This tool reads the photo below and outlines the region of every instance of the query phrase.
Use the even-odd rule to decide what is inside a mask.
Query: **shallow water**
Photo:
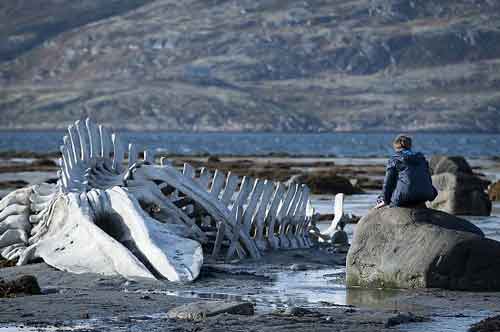
[[[397,133],[324,133],[320,134],[266,133],[188,133],[166,132],[139,132],[119,131],[123,141],[127,143],[132,142],[153,149],[158,149],[168,153],[186,155],[212,154],[219,155],[267,155],[271,153],[279,154],[324,156],[355,157],[385,156],[392,153],[391,144]],[[493,156],[500,156],[500,134],[466,133],[413,133],[415,149],[423,151],[427,154],[438,154],[461,155],[468,157]],[[63,131],[0,131],[0,151],[13,150],[18,151],[47,152],[54,152],[59,151],[59,146],[62,142]]]
[[[471,325],[478,322],[487,317],[491,316],[494,313],[484,310],[463,310],[460,315],[452,315],[446,314],[440,315],[438,312],[433,315],[431,320],[427,322],[403,324],[399,329],[400,331],[409,332],[458,332],[462,331],[464,332],[468,331]]]
[[[177,296],[189,298],[195,298],[215,300],[248,301],[255,303],[257,312],[264,313],[280,308],[285,308],[289,306],[314,307],[337,305],[343,306],[348,305],[346,295],[346,290],[344,285],[345,271],[344,267],[302,271],[284,271],[272,274],[272,281],[267,282],[263,281],[261,287],[256,287],[250,291],[245,291],[243,295],[240,290],[234,289],[229,291],[223,288],[217,289],[202,286],[198,287],[194,290],[173,291],[169,290],[140,290],[135,292],[147,294],[153,293]]]

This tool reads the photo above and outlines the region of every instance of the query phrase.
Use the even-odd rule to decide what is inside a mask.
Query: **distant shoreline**
[[[250,157],[254,156],[265,157],[300,158],[386,158],[393,153],[391,146],[392,140],[399,132],[369,133],[354,132],[330,133],[299,133],[209,132],[178,132],[126,131],[115,130],[126,151],[129,143],[134,143],[139,150],[149,149],[162,156],[207,157],[211,156],[224,157]],[[500,157],[500,134],[472,133],[439,133],[422,132],[410,134],[415,138],[415,150],[423,152],[427,155],[461,155],[468,158],[489,157]],[[58,152],[64,136],[67,132],[60,130],[53,131],[39,130],[35,131],[29,130],[17,131],[0,131],[0,155],[15,155],[21,154],[28,155],[35,153],[52,154]]]
[[[458,134],[477,135],[500,135],[500,131],[483,131],[461,130],[375,130],[354,130],[346,131],[342,130],[336,131],[327,131],[323,130],[317,131],[232,131],[202,130],[198,131],[176,130],[144,129],[133,129],[104,125],[107,127],[122,133],[156,133],[169,134],[167,133],[193,135],[204,134],[234,134],[243,135],[248,134],[252,135],[256,134],[265,135],[319,135],[342,134],[379,134],[396,135],[400,133],[421,134],[447,134],[454,135]],[[41,133],[46,132],[66,132],[68,128],[42,128],[38,129],[32,128],[4,128],[0,127],[0,133],[19,132],[28,132],[32,133],[39,132]]]

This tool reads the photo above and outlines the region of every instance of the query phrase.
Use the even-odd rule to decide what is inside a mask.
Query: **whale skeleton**
[[[295,183],[286,184],[246,176],[242,177],[217,170],[213,172],[206,168],[196,169],[186,162],[181,172],[163,157],[157,164],[154,151],[130,144],[125,148],[118,134],[87,119],[70,125],[61,145],[57,184],[39,184],[13,191],[0,201],[0,255],[7,259],[17,259],[20,266],[39,258],[55,268],[76,273],[92,272],[107,275],[120,275],[128,279],[145,278],[159,278],[184,282],[192,281],[198,276],[204,260],[258,259],[269,250],[307,248],[315,245],[308,235],[314,212],[310,204],[308,187]]]

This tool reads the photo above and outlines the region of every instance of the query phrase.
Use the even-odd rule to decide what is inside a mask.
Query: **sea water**
[[[387,156],[392,153],[391,142],[397,133],[307,133],[303,134],[285,133],[189,133],[167,132],[142,132],[118,131],[124,143],[133,143],[170,154],[185,155],[198,155],[202,154],[221,155],[258,155],[281,154],[304,156],[370,157],[377,156]],[[422,151],[428,155],[435,154],[460,155],[467,157],[485,157],[500,156],[500,134],[472,133],[414,133],[414,139],[415,149]],[[0,131],[0,151],[28,151],[41,153],[50,152],[57,152],[62,142],[64,131]]]

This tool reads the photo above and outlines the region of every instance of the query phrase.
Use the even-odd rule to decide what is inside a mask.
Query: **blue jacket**
[[[423,154],[418,152],[416,153],[408,149],[397,152],[390,158],[387,165],[381,198],[387,204],[391,206],[398,206],[413,205],[434,200],[437,195],[437,191],[432,184],[431,176],[428,163]]]

